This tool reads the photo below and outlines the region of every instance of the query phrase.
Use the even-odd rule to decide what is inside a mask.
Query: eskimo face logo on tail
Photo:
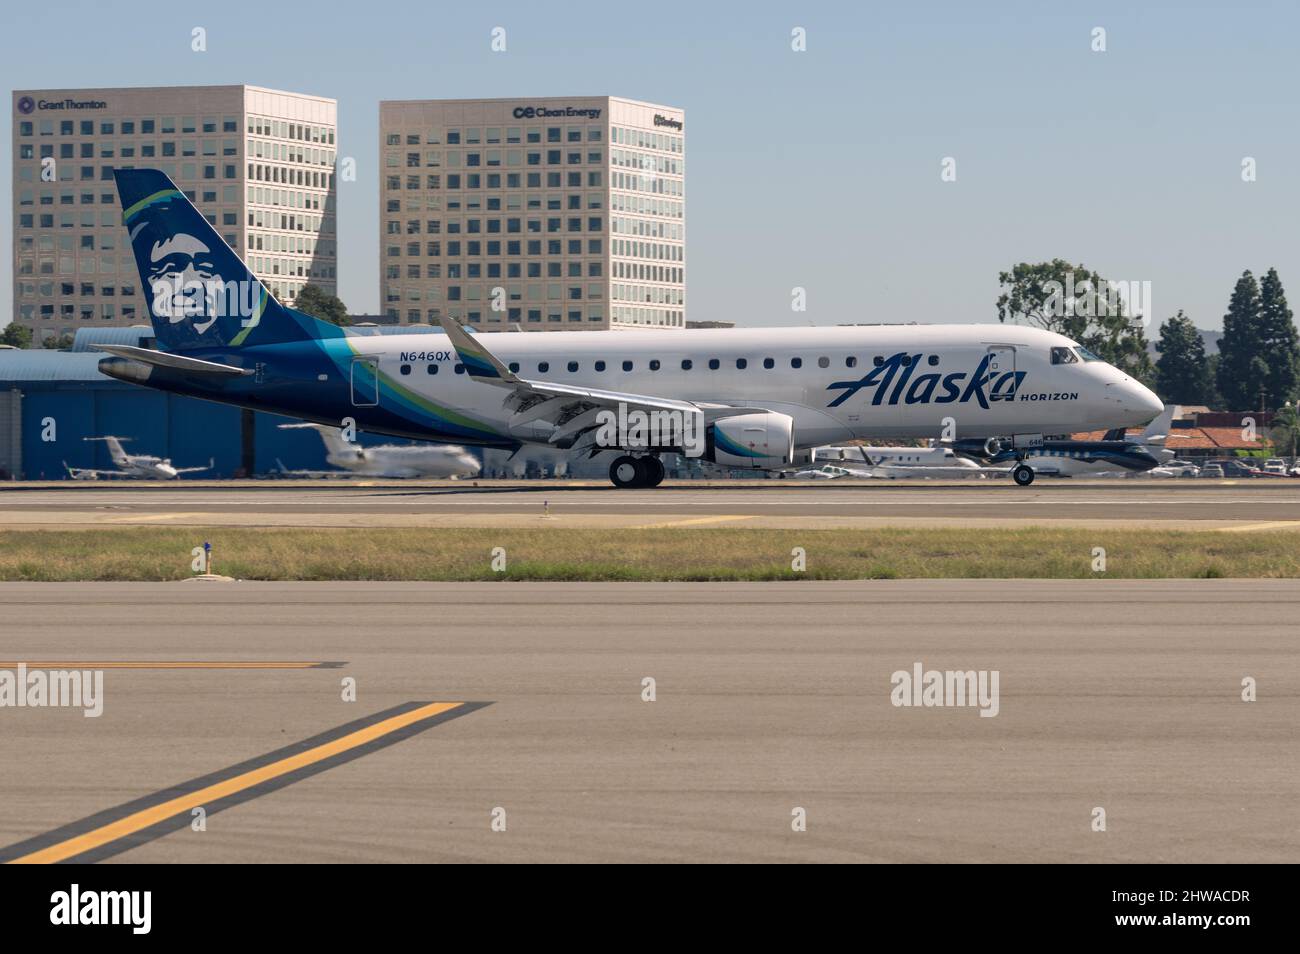
[[[152,311],[155,316],[174,324],[190,319],[196,332],[203,335],[220,317],[233,316],[245,318],[253,316],[258,300],[257,282],[248,281],[223,281],[217,273],[217,264],[209,246],[193,235],[179,233],[153,244],[149,256],[149,280],[152,296]]]
[[[1020,371],[988,371],[993,356],[986,354],[972,373],[960,372],[919,371],[924,363],[926,368],[938,368],[938,355],[910,354],[899,352],[885,359],[861,379],[831,383],[826,390],[842,392],[827,407],[838,407],[865,389],[875,389],[870,403],[875,405],[967,403],[975,399],[983,409],[988,409],[991,402],[1013,401],[1027,372]]]

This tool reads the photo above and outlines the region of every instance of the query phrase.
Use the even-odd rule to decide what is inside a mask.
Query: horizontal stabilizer
[[[123,345],[101,345],[92,346],[98,350],[153,366],[158,366],[193,373],[226,376],[240,376],[253,374],[251,370],[184,356],[174,353]]]

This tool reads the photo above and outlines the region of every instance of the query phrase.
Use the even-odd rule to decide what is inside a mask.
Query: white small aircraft
[[[83,438],[88,441],[103,441],[107,443],[112,461],[118,469],[110,471],[90,468],[74,468],[63,462],[73,480],[95,480],[101,476],[146,479],[166,480],[175,479],[182,474],[210,470],[214,465],[214,459],[210,459],[209,465],[201,467],[176,468],[170,460],[148,455],[128,455],[122,446],[122,441],[131,439],[112,436]]]
[[[462,447],[441,445],[387,445],[364,447],[346,440],[339,428],[313,423],[280,424],[281,429],[313,429],[319,433],[327,451],[326,459],[329,464],[359,476],[398,478],[452,478],[477,475],[480,468],[478,460]],[[338,471],[288,471],[281,466],[281,473],[299,476],[338,476]]]
[[[957,455],[949,447],[937,446],[926,447],[845,445],[814,448],[813,461],[829,461],[832,470],[842,470],[850,476],[886,479],[911,478],[956,478],[986,475],[990,470],[969,459]]]
[[[798,479],[819,480],[869,476],[863,473],[856,473],[850,469],[829,464],[825,464],[820,467],[798,471],[793,476]]]

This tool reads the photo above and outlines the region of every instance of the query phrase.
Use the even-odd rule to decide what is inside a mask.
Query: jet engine
[[[788,415],[772,412],[758,412],[719,419],[706,428],[706,440],[705,459],[724,466],[752,469],[777,470],[796,462],[793,432],[793,419]]]

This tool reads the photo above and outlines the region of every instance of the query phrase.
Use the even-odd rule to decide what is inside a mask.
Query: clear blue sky
[[[429,3],[222,3],[219,12],[190,12],[183,3],[46,2],[3,7],[0,64],[6,88],[248,83],[334,97],[339,101],[340,154],[358,159],[358,182],[340,184],[340,294],[355,313],[377,311],[377,102],[382,99],[499,96],[619,95],[680,106],[687,117],[688,317],[764,325],[858,321],[996,321],[997,272],[1019,261],[1064,257],[1119,280],[1150,281],[1159,319],[1183,307],[1201,328],[1219,328],[1233,282],[1243,269],[1278,268],[1296,306],[1300,301],[1300,66],[1294,49],[1300,15],[1296,2],[1134,2],[686,3],[573,3],[459,4],[447,10]],[[3,125],[1,323],[12,302],[11,126]],[[1239,164],[1246,155],[1258,160],[1258,182],[1242,183]],[[808,289],[808,312],[789,311],[793,286]],[[208,52],[190,52],[190,30],[207,28]],[[508,52],[490,52],[490,30],[506,27]],[[808,52],[791,52],[790,30],[806,28]],[[944,156],[957,159],[957,182],[939,181]],[[1108,52],[1090,51],[1090,32],[1106,28]]]

